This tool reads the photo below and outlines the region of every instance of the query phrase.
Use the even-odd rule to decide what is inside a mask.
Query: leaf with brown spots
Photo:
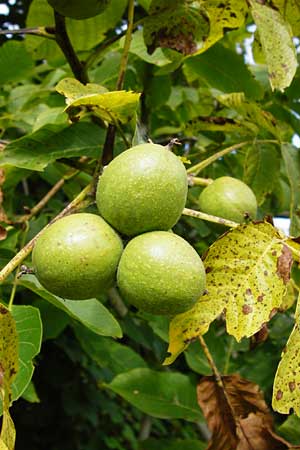
[[[198,403],[202,409],[207,422],[208,426],[212,433],[212,438],[208,445],[207,450],[284,450],[291,448],[299,448],[293,446],[275,434],[273,430],[273,421],[267,406],[258,385],[242,378],[239,375],[223,376],[221,380],[218,384],[213,376],[202,378],[197,388]]]
[[[273,396],[272,403],[273,409],[283,414],[289,414],[291,409],[300,417],[300,299],[299,295],[298,301],[295,326],[289,338],[286,346],[283,351],[281,360],[278,366],[274,381],[273,390]]]
[[[220,237],[209,249],[204,260],[205,267],[209,269],[206,275],[206,294],[202,296],[193,308],[186,312],[175,316],[171,322],[170,329],[169,357],[165,360],[165,364],[170,364],[187,347],[190,342],[207,331],[211,322],[221,313],[225,312],[227,331],[239,341],[244,337],[250,337],[259,331],[265,322],[267,323],[281,305],[286,292],[292,254],[288,244],[289,240],[285,237],[269,223],[262,222],[241,225]]]
[[[15,321],[8,309],[4,305],[0,305],[0,385],[0,398],[3,408],[3,414],[2,427],[0,435],[0,449],[10,450],[14,450],[15,434],[14,425],[9,413],[9,408],[11,400],[11,386],[18,369],[18,339]]]
[[[191,5],[189,1],[176,2],[168,0],[153,0],[149,12],[149,16],[144,19],[144,39],[149,53],[152,54],[157,47],[170,48],[176,50],[185,55],[189,55],[195,53],[200,46],[202,46],[209,33],[209,21],[205,11],[200,4],[195,2]]]

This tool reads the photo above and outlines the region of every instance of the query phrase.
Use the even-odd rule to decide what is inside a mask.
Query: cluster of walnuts
[[[174,315],[190,309],[203,293],[205,288],[205,272],[203,264],[195,249],[183,238],[173,233],[171,229],[179,219],[185,206],[188,187],[187,173],[181,160],[170,151],[169,147],[149,143],[136,146],[120,154],[104,169],[97,186],[96,201],[100,215],[85,213],[78,213],[62,218],[47,228],[38,239],[33,251],[33,264],[37,278],[44,287],[54,294],[67,299],[85,299],[97,297],[116,282],[122,296],[127,302],[144,311],[156,314]],[[250,188],[240,181],[225,176],[216,180],[201,192],[199,201],[202,211],[221,216],[222,203],[230,202],[232,206],[232,216],[227,218],[242,221],[246,212],[255,218],[256,213],[256,199]],[[235,193],[229,193],[231,184]],[[241,196],[240,206],[236,203]],[[220,186],[226,186],[221,193]]]

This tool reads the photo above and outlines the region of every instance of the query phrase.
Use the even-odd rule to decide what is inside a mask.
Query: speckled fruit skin
[[[205,270],[199,255],[187,241],[175,234],[163,231],[154,231],[137,236],[130,241],[122,254],[117,273],[117,283],[122,296],[129,303],[143,311],[160,315],[176,315],[191,308],[203,293],[205,286]]]
[[[239,180],[231,177],[224,176],[216,179],[202,191],[199,197],[199,207],[202,212],[220,217],[240,223],[245,222],[246,216],[250,216],[250,218],[255,219],[257,212],[257,203],[256,198],[253,192],[246,184]]]
[[[143,144],[134,147],[124,152],[114,159],[105,169],[103,174],[99,179],[97,190],[96,199],[100,213],[112,226],[125,235],[132,236],[148,231],[157,230],[167,230],[173,227],[180,217],[186,202],[187,191],[188,187],[185,167],[178,157],[165,147],[154,144]]]
[[[116,273],[117,267],[123,248],[122,241],[115,231],[98,215],[85,213],[77,213],[63,218],[51,225],[38,239],[33,250],[32,259],[36,275],[41,284],[52,293],[61,297],[69,299],[86,299],[95,297],[102,292],[112,284]]]
[[[103,12],[107,6],[110,0],[51,0],[47,0],[50,5],[58,12],[63,16],[68,17],[79,20],[88,18],[93,17]]]

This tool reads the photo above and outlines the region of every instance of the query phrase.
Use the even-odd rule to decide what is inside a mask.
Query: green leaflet
[[[254,142],[253,145],[249,146],[247,149],[244,162],[244,174],[243,181],[252,188],[255,194],[259,205],[262,205],[267,195],[272,192],[279,177],[280,171],[280,156],[277,145],[271,144],[258,144]]]
[[[265,56],[269,74],[269,78],[272,89],[277,89],[282,91],[291,84],[297,68],[297,60],[295,48],[292,39],[291,27],[277,10],[253,0],[250,1],[252,15],[257,26],[261,44]]]
[[[170,340],[168,352],[171,355],[166,358],[164,364],[170,364],[188,345],[191,341],[207,331],[211,322],[222,312],[226,309],[226,320],[227,332],[232,335],[239,341],[244,337],[249,337],[256,333],[264,323],[269,321],[273,310],[281,305],[289,278],[292,259],[292,250],[284,243],[289,241],[279,234],[278,230],[268,223],[261,222],[241,225],[225,234],[212,244],[208,251],[204,261],[207,275],[206,288],[207,294],[202,296],[194,307],[188,311],[173,318],[170,325]]]

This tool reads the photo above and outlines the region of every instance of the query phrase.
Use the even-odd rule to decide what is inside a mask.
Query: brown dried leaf
[[[212,437],[206,450],[285,450],[291,448],[300,448],[293,446],[275,434],[272,429],[273,420],[258,385],[242,378],[238,375],[222,376],[222,382],[217,383],[213,376],[203,378],[200,382],[197,388],[198,402],[203,411],[205,417],[209,428],[212,432]]]
[[[3,240],[5,240],[7,236],[7,230],[3,227],[0,224],[0,241]],[[1,217],[1,210],[0,212],[0,219]]]

